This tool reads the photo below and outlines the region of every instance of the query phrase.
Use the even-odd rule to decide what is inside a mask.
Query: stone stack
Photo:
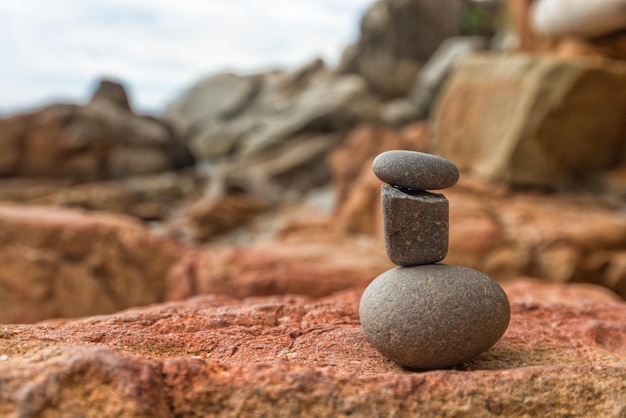
[[[380,275],[365,290],[360,303],[360,318],[362,327],[368,341],[384,355],[403,366],[420,369],[451,367],[466,361],[487,350],[497,342],[504,333],[510,320],[510,307],[505,293],[497,283],[480,272],[465,267],[437,263],[445,258],[448,250],[449,222],[449,204],[444,195],[427,192],[452,187],[458,180],[459,172],[456,166],[446,159],[420,152],[395,150],[382,153],[374,160],[373,169],[377,177],[387,184],[382,186],[383,221],[387,253],[392,262],[399,266]]]

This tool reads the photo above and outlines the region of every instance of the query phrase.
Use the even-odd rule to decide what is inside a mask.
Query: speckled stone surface
[[[372,167],[375,175],[384,182],[402,188],[416,190],[435,190],[444,189],[453,186],[458,181],[459,173],[458,168],[451,162],[443,158],[434,155],[413,151],[393,150],[381,153],[375,159]]]
[[[382,201],[383,223],[387,254],[393,263],[402,266],[408,266],[433,263],[440,261],[446,256],[448,249],[449,223],[449,206],[448,201],[443,195],[420,191],[408,193],[387,185],[382,185]]]
[[[510,307],[506,294],[497,283],[478,271],[455,265],[434,264],[422,266],[395,268],[380,275],[367,287],[361,299],[359,311],[361,324],[367,340],[386,357],[404,366],[419,369],[447,368],[462,363],[489,349],[499,340],[506,330],[510,319]]]

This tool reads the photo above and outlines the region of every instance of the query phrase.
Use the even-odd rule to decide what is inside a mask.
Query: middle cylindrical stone
[[[388,256],[395,265],[408,266],[435,263],[442,260],[447,255],[449,234],[449,204],[445,196],[424,191],[404,191],[389,185],[382,185],[382,205],[385,241]]]

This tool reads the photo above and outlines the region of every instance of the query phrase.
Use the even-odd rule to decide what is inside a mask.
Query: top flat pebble
[[[453,186],[458,181],[459,175],[458,168],[451,162],[443,158],[433,155],[414,151],[398,150],[382,152],[375,159],[373,163],[373,170],[376,176],[384,182],[397,187],[416,190],[433,190],[444,189]]]

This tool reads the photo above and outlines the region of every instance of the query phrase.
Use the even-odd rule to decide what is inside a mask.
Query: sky
[[[20,0],[16,1],[0,1],[0,116],[34,109],[54,102],[85,103],[103,76],[125,82],[133,107],[142,113],[160,114],[167,104],[203,77],[226,71],[247,74],[275,68],[293,70],[320,56],[332,67],[338,63],[344,47],[357,39],[360,17],[375,0]]]

